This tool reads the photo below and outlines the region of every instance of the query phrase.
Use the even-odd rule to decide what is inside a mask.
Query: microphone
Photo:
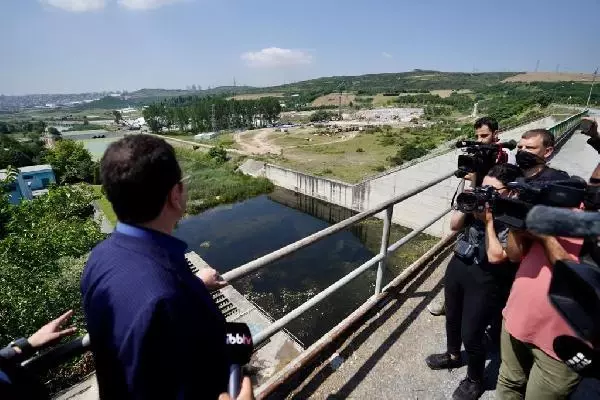
[[[230,362],[230,371],[228,387],[228,394],[233,399],[237,399],[241,389],[242,376],[241,371],[241,367],[249,362],[254,349],[253,344],[253,340],[248,325],[244,323],[236,323],[228,322],[226,325],[226,335],[225,340]]]
[[[600,236],[600,212],[588,212],[574,211],[566,209],[538,205],[533,207],[527,216],[526,221],[527,229],[541,234],[546,234],[554,236],[579,237],[596,236]]]
[[[600,371],[597,364],[600,362],[600,356],[599,352],[591,348],[581,340],[571,336],[562,335],[555,338],[553,342],[553,348],[558,357],[568,366],[583,377],[587,377],[600,378]]]

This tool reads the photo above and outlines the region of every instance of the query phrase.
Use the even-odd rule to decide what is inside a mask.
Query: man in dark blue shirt
[[[104,399],[214,399],[227,390],[228,368],[225,345],[225,320],[212,299],[208,289],[222,287],[224,283],[213,269],[207,269],[200,280],[189,270],[184,256],[187,245],[170,235],[185,211],[187,191],[173,148],[163,140],[149,135],[132,135],[110,145],[101,161],[101,172],[104,190],[120,222],[111,236],[92,251],[82,277],[81,287],[85,313],[95,361],[100,397]]]

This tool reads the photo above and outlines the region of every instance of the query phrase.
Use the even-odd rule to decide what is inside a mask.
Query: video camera
[[[494,188],[490,186],[475,187],[472,191],[463,192],[458,195],[456,199],[456,209],[462,212],[467,213],[481,212],[484,211],[486,203],[492,204],[498,196]]]
[[[565,208],[572,208],[579,207],[584,199],[587,185],[586,182],[579,178],[572,178],[568,180],[543,182],[545,183],[534,185],[528,184],[522,181],[513,182],[506,185],[510,189],[515,190],[518,194],[517,198],[506,198],[496,197],[491,203],[494,218],[510,227],[517,229],[525,229],[526,225],[525,220],[529,211],[536,205],[541,205]]]
[[[556,236],[585,237],[588,244],[592,244],[591,255],[585,249],[580,258],[585,262],[579,263],[567,260],[559,261],[553,266],[553,272],[548,294],[551,303],[579,337],[562,335],[555,338],[553,342],[553,349],[561,360],[582,376],[600,378],[600,269],[598,265],[598,251],[600,247],[597,239],[600,235],[600,212],[575,211],[542,206],[536,206],[529,213],[526,220],[528,229],[534,232]]]
[[[456,148],[461,148],[466,154],[459,155],[458,160],[458,168],[455,174],[456,177],[463,178],[470,173],[477,173],[477,179],[476,186],[480,185],[483,178],[494,165],[508,162],[508,155],[501,149],[506,148],[512,151],[518,144],[513,140],[504,143],[488,144],[483,144],[475,141],[459,140],[456,144]]]

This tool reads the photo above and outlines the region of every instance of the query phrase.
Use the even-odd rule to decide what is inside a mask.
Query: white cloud
[[[106,0],[41,0],[41,2],[67,11],[74,12],[83,12],[99,10],[105,8]]]
[[[304,51],[274,47],[266,48],[259,51],[252,52],[252,51],[241,54],[241,59],[245,60],[248,65],[252,67],[264,68],[285,67],[291,66],[311,64],[313,59],[312,55]]]
[[[392,54],[391,54],[387,52],[382,52],[382,56],[386,58],[391,58],[393,57]]]
[[[155,9],[167,5],[178,2],[183,0],[118,0],[118,3],[123,7],[133,10],[140,10]]]

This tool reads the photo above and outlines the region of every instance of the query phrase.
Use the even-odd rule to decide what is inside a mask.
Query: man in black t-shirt
[[[534,129],[524,133],[518,145],[518,150],[515,158],[518,166],[522,169],[525,182],[529,183],[545,181],[553,181],[569,179],[569,175],[563,171],[554,169],[545,165],[554,152],[555,139],[553,134],[548,129]]]

